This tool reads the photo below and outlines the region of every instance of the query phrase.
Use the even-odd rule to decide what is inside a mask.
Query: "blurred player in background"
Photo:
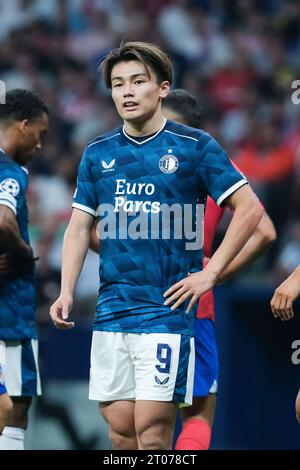
[[[293,305],[294,302],[300,294],[300,264],[283,283],[278,287],[276,289],[270,303],[272,312],[275,318],[281,319],[282,321],[291,319],[294,316]],[[300,425],[300,389],[296,399],[295,409],[296,407],[296,416]]]
[[[183,429],[177,440],[176,449],[181,450],[205,450],[209,448],[211,437],[211,432],[215,413],[218,378],[218,359],[214,319],[214,305],[213,290],[202,295],[198,308],[195,326],[195,351],[196,355],[195,366],[195,377],[193,397],[193,406],[182,409]],[[247,243],[231,264],[223,272],[220,277],[220,281],[227,279],[244,267],[261,254],[276,237],[275,229],[272,222],[265,212],[254,233]],[[194,96],[185,90],[176,89],[170,92],[163,102],[162,111],[165,117],[186,125],[196,128],[200,127],[202,119],[201,107]],[[208,195],[204,219],[204,241],[203,252],[205,257],[210,258],[212,254],[212,245],[218,225],[224,213],[226,206],[219,207]]]
[[[28,410],[33,396],[41,393],[37,361],[38,349],[35,316],[35,290],[34,259],[28,236],[28,212],[26,202],[26,194],[28,183],[28,172],[23,166],[32,160],[37,151],[41,149],[43,137],[48,127],[48,109],[38,96],[27,90],[14,90],[6,93],[6,104],[0,104],[0,269],[0,339],[5,342],[6,363],[2,365],[6,389],[13,401],[13,409],[0,438],[0,450],[23,450],[25,431],[28,419]]]
[[[75,326],[67,319],[72,306],[74,289],[85,258],[95,217],[100,213],[100,222],[108,222],[101,234],[100,267],[100,288],[93,334],[91,360],[90,398],[100,402],[100,409],[109,426],[110,438],[115,449],[171,449],[177,405],[185,403],[191,404],[194,372],[193,308],[200,295],[216,283],[219,275],[232,260],[252,234],[260,220],[263,211],[244,177],[236,171],[217,142],[204,132],[166,120],[161,111],[162,100],[167,96],[172,80],[172,64],[164,52],[152,44],[134,42],[123,44],[109,53],[102,65],[103,77],[108,88],[112,89],[112,97],[119,114],[124,121],[124,126],[98,137],[87,146],[80,164],[77,189],[74,198],[72,217],[64,239],[61,295],[51,308],[50,314],[55,325],[61,329]],[[225,199],[236,209],[228,230],[220,246],[203,271],[201,243],[199,248],[190,247],[186,233],[176,238],[174,226],[170,227],[170,236],[164,238],[166,227],[163,209],[176,206],[181,215],[176,219],[181,225],[191,216],[195,225],[197,206],[204,204],[208,192],[220,205]],[[158,228],[153,229],[152,220],[158,213]],[[187,205],[190,209],[186,215],[181,212]],[[138,225],[150,222],[146,230]],[[183,300],[187,301],[186,306],[177,307]],[[109,223],[115,220],[118,231]]]

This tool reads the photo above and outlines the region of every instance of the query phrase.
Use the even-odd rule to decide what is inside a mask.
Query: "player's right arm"
[[[73,212],[67,229],[64,238],[62,257],[62,271],[61,292],[59,297],[50,309],[50,315],[55,326],[61,329],[67,329],[74,327],[74,322],[68,322],[67,320],[73,304],[73,295],[76,284],[83,265],[86,254],[89,246],[92,227],[97,216],[97,197],[95,183],[92,174],[91,169],[94,163],[88,147],[86,147],[79,167],[77,185],[73,200]]]
[[[20,232],[19,227],[17,223],[15,213],[8,207],[0,203],[0,244],[1,250],[6,251],[12,252],[21,256],[25,255],[25,256],[31,253],[31,249],[25,242],[22,238]]]
[[[95,219],[92,215],[84,211],[74,208],[69,224],[64,237],[62,256],[62,271],[61,292],[59,297],[50,308],[50,315],[53,322],[57,328],[64,329],[68,329],[74,327],[74,322],[68,322],[67,320],[72,307],[74,290],[85,259],[86,254],[89,246],[91,229]]]
[[[20,209],[23,205],[23,199],[25,198],[27,187],[27,177],[25,172],[13,164],[8,164],[1,167],[0,178],[0,250],[1,254],[0,259],[0,274],[5,275],[22,276],[26,272],[32,268],[34,261],[32,250],[28,243],[23,238],[24,234],[20,230],[18,218]]]
[[[97,233],[97,223],[95,222],[92,228],[90,239],[89,248],[96,253],[99,254],[100,248],[100,239]]]
[[[293,308],[293,304],[296,299],[300,294],[300,264],[292,273],[275,291],[270,303],[272,312],[275,318],[279,318],[282,320],[288,320],[294,316]]]

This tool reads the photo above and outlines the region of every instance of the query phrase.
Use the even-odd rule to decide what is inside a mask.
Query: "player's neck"
[[[11,140],[7,135],[1,128],[0,130],[0,149],[4,151],[5,153],[6,154],[13,159],[14,159],[15,151],[15,147],[16,146],[12,145]]]
[[[133,137],[141,137],[154,134],[160,130],[165,124],[166,120],[164,116],[160,113],[159,115],[155,114],[152,118],[142,123],[136,123],[124,121],[124,126],[125,132],[129,135]]]

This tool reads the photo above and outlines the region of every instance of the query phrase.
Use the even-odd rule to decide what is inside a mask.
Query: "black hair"
[[[202,109],[196,97],[192,94],[186,90],[182,89],[173,89],[163,100],[162,105],[171,109],[176,112],[180,113],[187,125],[193,127],[198,128],[201,126],[202,116]]]
[[[169,56],[158,46],[150,43],[140,42],[123,42],[120,47],[112,50],[101,63],[99,69],[102,73],[103,80],[108,88],[112,88],[111,77],[112,68],[118,63],[123,61],[126,62],[134,60],[142,63],[145,67],[149,75],[149,65],[153,69],[159,83],[163,81],[169,81],[171,86],[173,79],[173,67]]]
[[[49,110],[46,104],[40,99],[38,95],[30,91],[21,89],[16,89],[6,93],[5,99],[5,103],[0,105],[0,121],[12,120],[17,121],[22,121],[26,119],[30,120],[34,120],[35,118],[39,117],[44,113],[48,115],[49,114]]]

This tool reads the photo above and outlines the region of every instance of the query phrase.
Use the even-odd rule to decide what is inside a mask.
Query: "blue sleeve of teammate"
[[[96,217],[98,204],[97,202],[97,198],[95,182],[92,177],[91,168],[93,163],[89,153],[88,149],[86,149],[83,155],[79,168],[78,172],[77,187],[74,195],[72,207],[85,211]]]
[[[220,206],[224,200],[240,187],[247,183],[247,179],[235,169],[222,147],[208,133],[203,133],[200,138],[197,145],[196,158],[196,164],[195,171],[198,185],[201,189],[206,191],[213,198],[216,203]]]
[[[23,170],[19,169],[12,165],[9,165],[0,170],[0,204],[8,207],[17,215],[18,206],[18,202],[24,195],[26,191],[27,187],[27,178],[26,173],[22,174]]]

